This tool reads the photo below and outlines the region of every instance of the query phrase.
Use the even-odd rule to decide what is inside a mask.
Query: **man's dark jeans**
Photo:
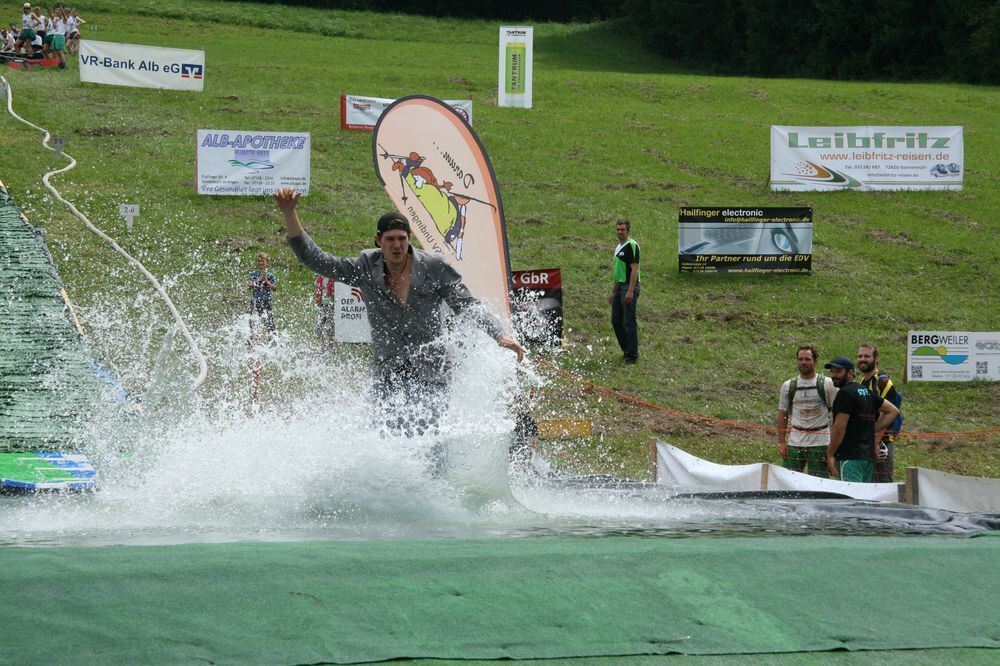
[[[640,285],[636,283],[631,304],[625,304],[625,294],[628,288],[628,284],[620,283],[615,288],[612,303],[611,321],[618,343],[622,350],[626,359],[633,360],[638,360],[638,329],[636,319],[636,308],[640,293]]]

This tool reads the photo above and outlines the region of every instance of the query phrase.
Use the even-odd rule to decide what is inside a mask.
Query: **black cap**
[[[824,365],[825,369],[838,368],[848,370],[854,370],[854,363],[850,358],[841,355],[836,357]]]
[[[408,234],[412,233],[409,221],[403,215],[396,211],[392,211],[384,214],[377,222],[376,234],[380,235],[387,231],[397,229],[405,230]]]

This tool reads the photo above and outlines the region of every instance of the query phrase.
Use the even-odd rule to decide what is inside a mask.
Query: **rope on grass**
[[[778,434],[778,429],[772,426],[753,424],[690,413],[668,408],[601,385],[586,379],[581,376],[559,367],[553,361],[540,357],[536,357],[539,363],[549,367],[560,374],[595,390],[617,398],[623,401],[647,407],[657,411],[663,412],[684,420],[697,423],[716,424],[730,428],[757,431],[767,433]],[[1000,432],[1000,428],[987,428],[989,429],[935,433],[907,432],[900,433],[896,438],[934,438],[962,436],[967,437],[980,437]]]
[[[61,153],[71,162],[61,169],[47,172],[42,179],[43,183],[56,199],[62,203],[92,232],[107,243],[143,274],[152,285],[171,313],[198,364],[199,370],[192,387],[197,390],[207,377],[207,361],[191,334],[186,324],[167,293],[160,283],[146,268],[143,264],[128,253],[115,241],[97,227],[69,201],[63,198],[59,192],[50,182],[50,177],[68,172],[77,166],[76,160],[66,153]],[[51,136],[48,130],[25,119],[16,113],[13,108],[13,96],[12,87],[5,77],[0,76],[6,90],[6,105],[8,113],[16,119],[32,128],[42,132],[44,136],[42,142],[43,147],[51,151],[56,152],[48,143]]]

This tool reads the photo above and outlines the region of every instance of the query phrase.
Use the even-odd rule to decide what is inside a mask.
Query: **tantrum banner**
[[[499,45],[498,92],[498,107],[506,107],[532,108],[533,38],[533,28],[525,26],[501,26],[500,30]]]
[[[356,130],[369,131],[373,130],[384,110],[396,100],[352,95],[341,95],[341,128],[345,130]],[[444,102],[456,110],[471,127],[472,123],[472,100],[445,100]]]
[[[492,166],[479,139],[461,116],[445,102],[428,96],[417,95],[399,99],[386,109],[375,128],[372,147],[375,171],[386,192],[399,211],[409,219],[417,240],[424,250],[442,254],[461,276],[473,295],[487,303],[505,323],[510,321],[509,288],[510,265],[505,223],[499,190]]]
[[[205,72],[205,51],[168,48],[87,40],[81,40],[79,49],[80,81],[124,86],[197,91],[203,91]]]
[[[269,195],[282,188],[289,187],[308,195],[310,180],[310,134],[235,130],[197,130],[197,168],[196,181],[198,194],[219,195]]]
[[[901,126],[813,127],[771,126],[771,190],[818,191],[851,189],[864,190],[956,190],[963,188],[964,168],[963,128],[959,126]]]

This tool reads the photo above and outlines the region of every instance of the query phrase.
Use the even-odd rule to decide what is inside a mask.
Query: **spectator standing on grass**
[[[874,344],[865,343],[859,347],[857,355],[857,367],[864,374],[860,384],[901,409],[902,397],[896,389],[889,375],[878,368],[879,350]],[[891,483],[893,479],[894,455],[894,442],[902,427],[903,419],[901,413],[884,432],[876,432],[876,447],[873,481],[877,483]]]
[[[272,293],[277,290],[277,279],[273,272],[268,270],[269,256],[263,252],[259,252],[256,256],[256,270],[250,272],[247,282],[247,289],[251,292],[250,313],[254,319],[261,318],[268,332],[274,333],[275,329],[272,301]],[[250,324],[253,325],[253,318]]]
[[[39,23],[39,16],[32,11],[30,3],[24,3],[21,21],[21,29],[15,45],[15,50],[25,54],[30,54],[32,51],[32,45],[33,41],[36,37],[36,29]]]
[[[66,65],[63,53],[66,40],[66,29],[65,16],[62,9],[58,9],[56,14],[51,20],[51,26],[48,34],[46,38],[48,40],[46,57],[53,55],[59,59],[59,69],[65,69]]]
[[[832,379],[816,373],[817,351],[813,345],[801,345],[796,352],[798,376],[782,383],[779,394],[779,404],[776,425],[778,433],[779,453],[785,468],[823,478],[829,477],[826,461],[826,451],[830,441],[829,412],[838,391]]]
[[[86,22],[78,16],[75,8],[71,8],[66,19],[67,29],[67,51],[72,54],[77,54],[79,49],[79,28]]]
[[[859,482],[871,482],[874,465],[875,433],[884,431],[899,414],[898,408],[890,402],[881,398],[873,391],[864,387],[854,380],[854,363],[845,356],[838,356],[825,365],[839,390],[833,404],[833,420],[827,454],[827,463],[830,474],[844,481]]]
[[[614,286],[608,301],[611,306],[611,321],[619,345],[623,352],[625,363],[634,363],[638,361],[638,330],[636,318],[636,306],[640,294],[639,265],[640,249],[638,243],[630,237],[630,221],[620,218],[616,223],[616,236],[619,242],[613,255],[613,270]]]

